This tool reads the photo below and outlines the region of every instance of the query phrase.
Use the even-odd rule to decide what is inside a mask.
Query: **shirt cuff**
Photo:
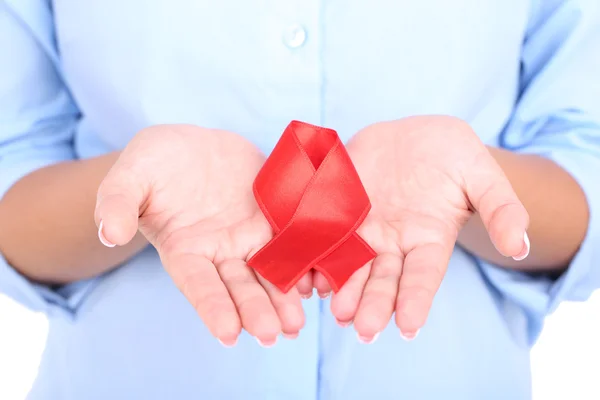
[[[554,161],[569,173],[580,185],[586,196],[590,212],[590,220],[584,241],[568,268],[558,279],[515,271],[503,268],[481,261],[480,266],[484,274],[493,286],[497,288],[504,300],[513,303],[523,310],[528,321],[528,334],[529,344],[533,344],[542,330],[544,317],[554,311],[562,301],[585,301],[600,285],[600,207],[600,186],[598,179],[598,171],[600,171],[600,157],[580,148],[576,149],[559,149],[543,147],[528,147],[526,152],[544,156]]]
[[[60,316],[72,319],[81,303],[97,282],[98,278],[80,281],[54,288],[44,285],[32,282],[22,275],[8,264],[0,253],[0,292],[32,311],[45,313],[49,316]]]

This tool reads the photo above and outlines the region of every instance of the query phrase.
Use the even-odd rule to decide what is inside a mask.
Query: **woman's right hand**
[[[266,159],[255,146],[241,137],[230,132],[205,129],[188,125],[163,125],[148,128],[139,132],[124,150],[100,186],[96,205],[95,218],[101,240],[107,245],[124,245],[132,239],[138,230],[154,245],[168,274],[195,309],[214,336],[226,346],[234,345],[243,327],[264,346],[273,346],[280,332],[289,337],[295,337],[304,324],[301,298],[296,288],[284,294],[248,267],[246,261],[272,237],[271,228],[258,207],[252,194],[252,182]]]

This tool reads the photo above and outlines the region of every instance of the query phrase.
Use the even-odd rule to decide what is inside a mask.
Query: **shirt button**
[[[299,47],[303,45],[306,39],[306,31],[301,25],[297,24],[293,24],[285,29],[283,36],[283,41],[286,46],[293,49]]]

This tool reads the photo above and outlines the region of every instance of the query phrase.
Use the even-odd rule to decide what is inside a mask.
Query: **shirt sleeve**
[[[557,279],[510,271],[481,262],[483,272],[493,286],[499,290],[504,300],[517,306],[524,311],[528,326],[528,343],[533,344],[541,331],[544,317],[555,310],[561,301],[584,301],[600,286],[600,3],[596,0],[553,0],[539,2],[539,9],[530,25],[529,32],[523,45],[520,96],[516,110],[501,139],[502,146],[513,151],[540,155],[551,159],[572,175],[585,193],[590,211],[590,219],[587,234],[579,250],[566,271]]]
[[[47,1],[40,0],[22,1],[0,1],[0,80],[0,201],[15,182],[35,170],[48,165],[75,158],[73,135],[79,112],[62,80],[54,38],[53,18]],[[54,290],[48,287],[31,283],[10,266],[0,252],[0,292],[10,297],[33,310],[46,312],[57,309],[64,311],[72,310],[87,283],[81,282]]]

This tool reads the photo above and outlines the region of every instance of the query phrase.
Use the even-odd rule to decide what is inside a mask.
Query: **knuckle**
[[[397,277],[389,275],[391,276],[384,276],[371,278],[368,284],[368,286],[363,295],[362,303],[367,304],[373,302],[378,302],[387,300],[387,299],[396,297],[398,290],[398,281]]]
[[[296,313],[298,314],[291,318],[287,318],[284,322],[284,330],[291,333],[300,331],[304,326],[305,322],[304,316],[300,313]]]
[[[221,277],[233,291],[239,291],[246,290],[257,283],[256,277],[249,271],[247,266],[238,262],[233,262],[232,260],[228,260],[218,264],[218,272]]]
[[[189,289],[191,286],[187,285],[184,294],[203,321],[208,325],[213,325],[224,319],[229,318],[232,314],[233,309],[231,299],[226,295],[212,291],[204,291],[194,292]]]
[[[416,286],[407,287],[403,289],[403,293],[406,298],[409,298],[411,303],[422,305],[430,304],[437,291],[434,285],[425,285],[421,284]]]
[[[188,300],[194,308],[199,311],[207,301],[212,297],[212,293],[208,292],[203,292],[202,290],[198,291],[198,279],[193,275],[187,275],[182,278],[182,281],[180,287],[181,292]]]
[[[445,269],[443,264],[441,265],[435,265],[431,267],[430,276],[431,274],[431,284],[434,295],[443,280],[445,275]]]
[[[245,296],[241,296],[236,303],[237,308],[240,314],[243,315],[261,314],[259,310],[263,309],[264,304],[264,300],[263,296],[257,291],[251,290],[253,291],[249,293]],[[232,293],[234,290],[232,288]]]

